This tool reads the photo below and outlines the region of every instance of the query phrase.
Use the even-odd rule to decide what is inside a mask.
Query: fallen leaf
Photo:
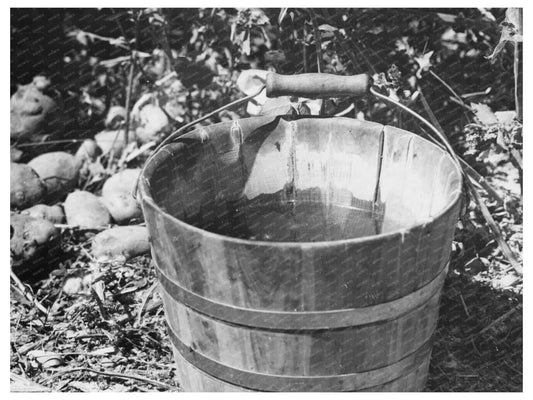
[[[516,112],[514,111],[498,111],[494,113],[499,123],[505,125],[512,125],[515,117],[516,117]]]
[[[103,303],[105,302],[105,283],[102,281],[98,281],[94,283],[91,287],[94,293],[98,296],[99,300]]]
[[[115,347],[111,346],[110,346],[95,350],[89,353],[91,355],[98,356],[112,354],[116,351]]]
[[[338,29],[330,25],[326,24],[323,24],[318,27],[318,28],[320,31],[331,32],[337,31]]]
[[[470,103],[470,107],[473,108],[476,115],[476,119],[482,124],[487,125],[497,124],[498,120],[496,116],[493,112],[490,107],[485,104]]]
[[[520,281],[520,278],[515,275],[511,274],[507,274],[502,277],[494,282],[495,286],[502,289],[508,288],[514,285]]]
[[[51,352],[40,350],[32,350],[27,353],[28,358],[34,360],[44,369],[57,367],[60,366],[65,365],[65,361],[63,359],[59,354]]]

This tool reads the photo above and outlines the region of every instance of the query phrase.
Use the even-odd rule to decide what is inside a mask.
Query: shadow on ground
[[[522,391],[522,295],[508,291],[496,290],[486,283],[476,282],[468,276],[451,271],[446,281],[441,301],[439,325],[435,334],[435,339],[426,391],[466,392],[481,391],[491,392]]]

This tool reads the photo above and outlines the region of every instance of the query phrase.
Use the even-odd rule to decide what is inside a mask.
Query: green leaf
[[[432,51],[431,51],[427,53],[420,57],[415,57],[415,61],[419,64],[419,69],[416,74],[419,79],[421,76],[421,72],[424,71],[428,71],[431,66],[431,61],[430,59],[434,52]]]

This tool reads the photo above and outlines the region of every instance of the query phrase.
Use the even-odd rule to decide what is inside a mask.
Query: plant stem
[[[467,106],[462,97],[458,95],[456,91],[431,69],[429,69],[429,73],[441,83],[453,96],[454,97],[450,97],[451,100],[462,106],[466,109],[472,110],[473,109],[468,106]],[[471,120],[469,116],[465,113],[466,118],[470,122]]]
[[[313,34],[315,42],[316,49],[317,65],[317,73],[321,73],[323,69],[322,62],[323,62],[322,47],[321,36],[316,16],[313,10],[309,9],[308,11],[310,15],[313,27]],[[319,115],[325,115],[325,110],[326,100],[322,99],[320,108]]]
[[[131,98],[133,86],[133,79],[135,67],[135,52],[136,51],[132,50],[130,60],[130,67],[128,79],[128,86],[126,96],[126,102],[125,106],[126,110],[126,117],[124,131],[125,129],[125,146],[127,146],[129,141],[129,136],[130,114]]]
[[[304,21],[303,28],[303,38],[302,43],[303,47],[302,49],[303,63],[303,67],[304,73],[307,73],[308,69],[307,60],[307,43],[306,45],[307,29]]]
[[[466,173],[488,193],[498,204],[503,205],[504,203],[502,198],[498,194],[478,172],[471,167],[468,163],[458,156],[458,158]],[[431,121],[435,126],[444,136],[444,131],[436,118],[429,105],[426,99],[420,86],[418,88],[420,95],[420,99],[423,105],[425,110],[429,117]],[[455,97],[450,97],[450,99],[455,100]],[[434,143],[438,144],[437,142]]]
[[[422,89],[420,85],[418,85],[417,90],[419,91],[420,95],[420,99],[427,114],[430,119],[430,120],[441,133],[444,134],[444,130],[438,121],[427,101]]]
[[[514,254],[505,240],[497,224],[494,220],[490,212],[485,204],[483,200],[475,188],[469,178],[465,180],[467,185],[477,204],[478,204],[483,215],[492,232],[494,237],[500,248],[503,254],[511,264],[512,268],[519,274],[523,274],[523,269]]]
[[[515,93],[515,97],[516,117],[518,121],[522,123],[523,119],[523,80],[522,82],[523,74],[523,42],[514,42],[514,75]]]
[[[320,73],[322,72],[322,64],[323,60],[322,51],[321,44],[322,46],[321,40],[321,36],[317,21],[316,16],[313,10],[309,8],[309,14],[310,14],[313,27],[313,34],[315,41],[317,61],[317,72]]]
[[[429,69],[429,73],[435,78],[444,86],[448,89],[453,96],[462,104],[464,104],[464,102],[462,98],[456,93],[452,87],[448,84],[438,75],[431,69]]]

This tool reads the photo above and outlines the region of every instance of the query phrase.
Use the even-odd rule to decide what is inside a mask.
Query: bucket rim
[[[336,245],[347,245],[386,240],[399,235],[403,237],[411,231],[420,228],[424,228],[428,225],[442,218],[450,212],[460,200],[462,190],[456,191],[451,201],[436,214],[407,227],[380,234],[335,240],[323,241],[305,241],[301,242],[285,241],[270,241],[246,239],[229,236],[213,232],[197,227],[179,219],[161,208],[154,200],[147,185],[148,180],[157,166],[165,159],[172,156],[172,152],[164,151],[165,147],[180,143],[185,146],[184,139],[196,138],[204,128],[200,127],[191,131],[158,150],[159,157],[153,157],[149,162],[139,180],[139,196],[143,210],[145,202],[157,212],[165,216],[175,223],[191,231],[212,239],[230,242],[242,245],[250,245],[270,247],[330,247]],[[379,124],[385,127],[394,128],[393,131],[401,131],[415,136],[451,159],[455,170],[459,177],[458,187],[463,186],[463,175],[460,168],[447,151],[441,148],[425,138],[413,132],[392,126]],[[267,120],[273,117],[268,115],[269,118],[257,117],[243,118],[238,120],[253,120],[262,119]],[[227,122],[220,122],[209,126],[214,127],[229,123]],[[333,118],[354,121],[352,118],[340,117]],[[365,122],[373,124],[377,122],[356,120],[360,123]],[[305,117],[297,119],[314,119]],[[392,134],[400,134],[398,132]]]

